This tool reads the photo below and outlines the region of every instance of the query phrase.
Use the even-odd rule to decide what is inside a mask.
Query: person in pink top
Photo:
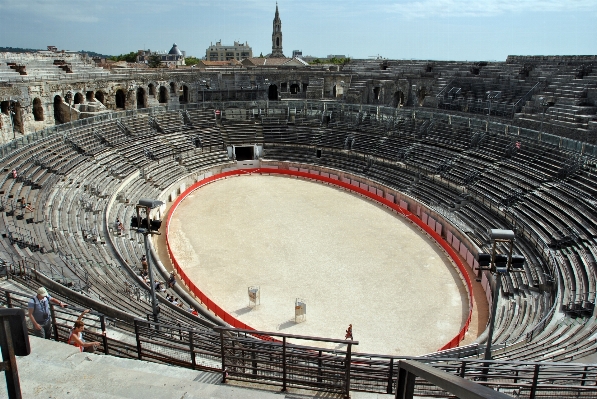
[[[85,342],[82,336],[83,331],[85,326],[82,320],[83,316],[91,310],[85,309],[81,314],[77,320],[75,321],[73,329],[71,329],[67,342],[70,345],[77,347],[82,352],[86,352],[93,353],[100,344],[100,342]]]

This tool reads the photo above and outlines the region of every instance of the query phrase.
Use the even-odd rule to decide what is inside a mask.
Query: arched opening
[[[17,102],[15,105],[13,119],[14,126],[14,130],[23,134],[24,134],[24,128],[22,114],[22,110],[20,102]]]
[[[93,102],[94,100],[94,92],[92,91],[87,91],[86,94],[86,98],[87,102]]]
[[[101,103],[105,105],[105,96],[103,92],[101,91],[97,91],[95,94],[95,98]]]
[[[126,98],[123,90],[122,89],[118,89],[115,96],[115,100],[116,108],[119,109],[125,109],[125,100]]]
[[[137,100],[137,108],[139,109],[143,108],[147,108],[147,98],[145,90],[143,88],[139,87],[137,90],[137,96],[136,94]]]
[[[76,93],[74,97],[74,104],[79,104],[83,103],[83,95],[80,93]]]
[[[33,112],[34,120],[37,121],[43,121],[44,119],[42,102],[39,98],[35,98],[33,101]]]
[[[53,106],[54,108],[54,112],[55,124],[60,124],[65,123],[65,120],[63,106],[63,102],[62,98],[58,95],[57,94],[54,98],[54,102]]]
[[[403,92],[399,90],[400,91],[395,92],[393,100],[393,106],[395,107],[399,107],[404,106],[404,94]]]
[[[268,95],[268,99],[273,101],[278,100],[278,89],[276,85],[274,84],[273,84],[269,86]]]
[[[293,94],[297,94],[300,90],[300,86],[297,84],[291,84],[290,87],[290,93]]]
[[[374,95],[374,100],[378,100],[380,99],[380,95],[381,89],[380,87],[374,87],[373,93]]]
[[[418,105],[421,106],[423,105],[424,99],[426,96],[426,91],[425,87],[423,87],[419,90],[418,95]]]
[[[170,93],[176,93],[176,86],[174,82],[171,82],[170,85]]]
[[[179,102],[182,103],[188,103],[189,101],[189,90],[187,86],[183,84],[182,89],[183,93],[179,97]]]
[[[332,97],[335,97],[333,98],[337,97],[337,87],[335,84],[332,89]]]
[[[278,36],[276,39],[276,46],[279,47],[280,45],[280,41]]]
[[[0,102],[0,112],[4,114],[9,115],[9,101],[4,101]]]
[[[154,84],[149,84],[148,87],[148,92],[149,92],[148,94],[150,95],[155,96],[156,93],[155,86]]]
[[[160,86],[159,99],[159,103],[167,103],[168,101],[168,91],[166,87],[162,86]]]

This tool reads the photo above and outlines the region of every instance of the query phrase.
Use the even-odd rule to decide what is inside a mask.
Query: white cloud
[[[396,13],[411,18],[424,18],[432,16],[439,17],[477,17],[494,16],[517,13],[530,12],[544,12],[591,11],[597,11],[597,2],[593,0],[420,0],[416,1],[405,1],[393,2],[384,6],[377,4],[387,12]]]

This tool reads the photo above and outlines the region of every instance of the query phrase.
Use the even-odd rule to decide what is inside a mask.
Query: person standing
[[[352,324],[349,324],[349,325],[346,331],[345,338],[346,339],[354,340],[353,337],[352,328]]]
[[[37,291],[37,295],[30,299],[28,303],[28,315],[32,322],[34,329],[34,335],[40,337],[40,338],[51,339],[51,323],[50,302],[57,304],[62,307],[66,307],[66,304],[48,295],[47,291],[44,287],[40,287]]]

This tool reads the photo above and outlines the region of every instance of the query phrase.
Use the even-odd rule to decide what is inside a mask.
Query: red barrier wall
[[[169,227],[171,218],[177,207],[188,195],[202,186],[227,177],[253,173],[262,174],[275,174],[302,177],[323,182],[347,189],[372,199],[388,207],[401,214],[416,224],[437,242],[449,255],[457,266],[467,285],[469,294],[469,314],[463,327],[457,335],[439,350],[443,350],[457,347],[464,337],[468,330],[472,315],[473,305],[473,293],[472,284],[467,270],[455,250],[434,231],[415,215],[383,197],[351,184],[334,179],[304,172],[269,168],[257,168],[253,169],[242,169],[225,172],[206,178],[196,183],[187,189],[174,201],[166,218],[166,239],[168,254],[180,278],[194,295],[211,311],[224,321],[233,327],[242,329],[253,330],[253,328],[238,320],[216,304],[197,288],[194,284],[186,275],[178,263],[171,249],[169,239]],[[268,336],[262,338],[272,340]]]

